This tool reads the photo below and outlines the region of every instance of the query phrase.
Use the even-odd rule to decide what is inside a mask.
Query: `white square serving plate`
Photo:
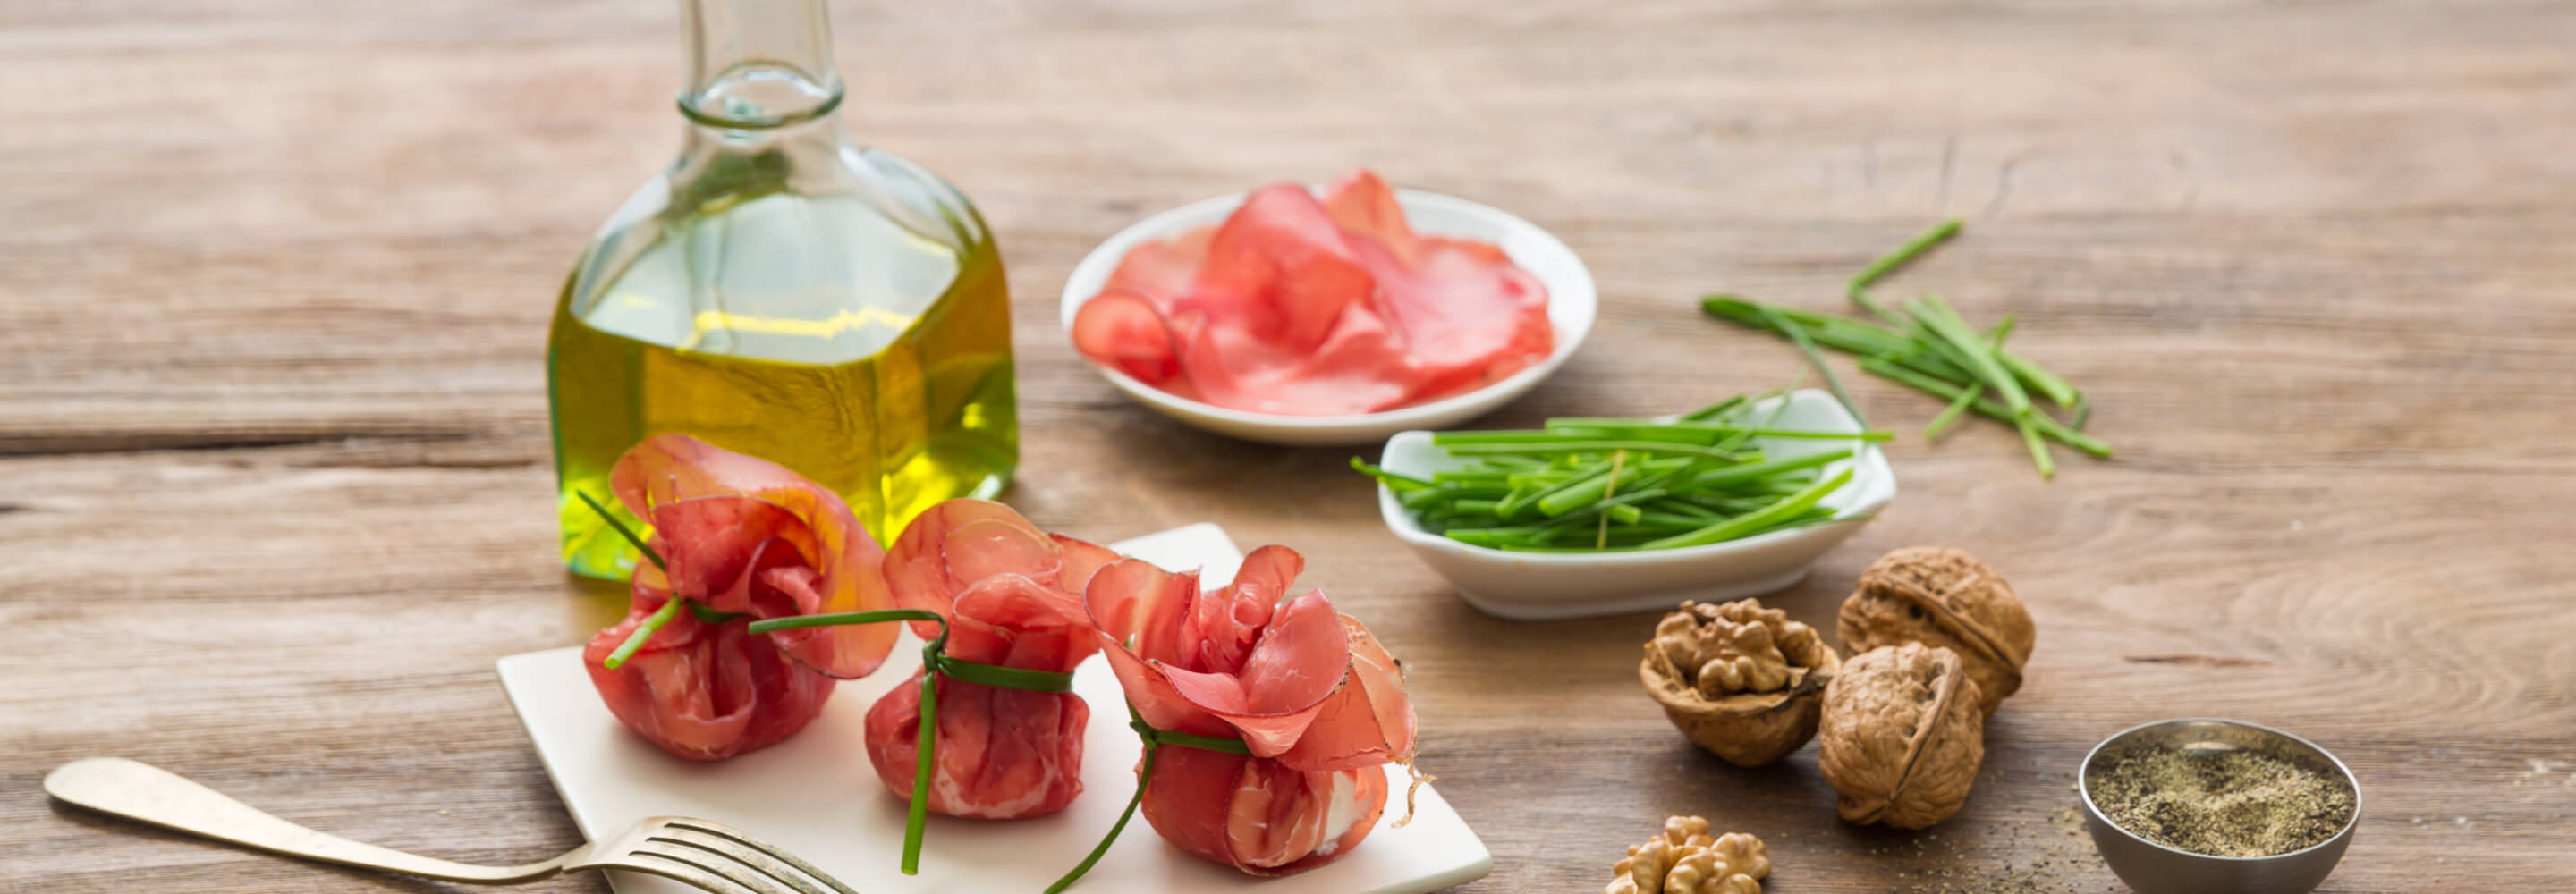
[[[728,824],[791,851],[864,894],[923,892],[1040,892],[1084,857],[1116,820],[1131,796],[1141,745],[1122,720],[1123,697],[1103,658],[1096,656],[1076,670],[1076,691],[1090,704],[1080,798],[1059,814],[1004,823],[930,817],[918,876],[898,872],[906,803],[883,786],[864,756],[863,725],[866,709],[918,667],[918,643],[907,634],[883,668],[865,679],[842,682],[819,719],[783,744],[718,763],[693,763],[669,756],[624,729],[602,704],[580,663],[578,647],[510,656],[497,662],[501,682],[580,831],[595,841],[647,816],[689,816]],[[1419,789],[1413,821],[1397,828],[1409,779],[1401,767],[1388,766],[1391,796],[1379,826],[1354,853],[1319,869],[1280,879],[1257,878],[1190,856],[1165,843],[1140,817],[1070,894],[1134,894],[1138,892],[1258,891],[1264,894],[1420,894],[1472,881],[1491,871],[1491,855],[1476,835],[1428,784]],[[1111,545],[1114,550],[1175,570],[1200,569],[1212,582],[1230,579],[1243,554],[1219,527],[1202,523]],[[694,890],[660,877],[612,871],[608,878],[620,894],[677,894]]]
[[[1821,555],[1850,537],[1894,499],[1897,490],[1894,472],[1876,445],[1857,444],[1854,456],[1824,465],[1821,475],[1852,471],[1851,480],[1819,502],[1839,515],[1824,523],[1699,546],[1658,550],[1575,553],[1514,552],[1465,544],[1424,528],[1382,482],[1378,487],[1382,518],[1401,543],[1450,582],[1462,599],[1490,615],[1515,620],[1551,620],[1670,608],[1684,597],[1715,601],[1768,594],[1797,584]],[[1782,428],[1859,434],[1865,427],[1829,393],[1814,388],[1752,402],[1746,413],[1770,419]],[[1433,443],[1433,431],[1399,432],[1386,444],[1379,464],[1388,471],[1420,478],[1466,464]],[[1788,458],[1837,449],[1846,443],[1828,439],[1757,437],[1752,440],[1768,457]]]

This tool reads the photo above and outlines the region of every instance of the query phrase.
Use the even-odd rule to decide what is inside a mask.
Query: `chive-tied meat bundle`
[[[713,762],[761,749],[796,734],[820,714],[837,680],[863,677],[882,666],[906,622],[924,642],[920,671],[879,699],[865,717],[866,756],[889,791],[910,803],[900,869],[917,874],[928,814],[1008,821],[1058,812],[1078,797],[1089,706],[1071,691],[1074,667],[1103,650],[1129,701],[1122,712],[1146,746],[1129,815],[1141,808],[1149,824],[1182,851],[1259,876],[1301,873],[1347,856],[1376,826],[1389,792],[1384,765],[1411,763],[1416,723],[1398,664],[1357,619],[1338,613],[1320,590],[1288,598],[1304,559],[1283,546],[1257,548],[1227,586],[1201,593],[1196,572],[1171,573],[1088,541],[1042,531],[1002,503],[958,498],[927,509],[885,553],[838,496],[780,466],[678,435],[658,435],[627,452],[610,477],[616,496],[650,531],[629,530],[596,497],[580,496],[652,564],[636,571],[629,617],[592,638],[582,660],[611,714],[648,742],[680,758]],[[1063,891],[1091,868],[1128,822],[1123,817],[1096,849],[1048,890]]]

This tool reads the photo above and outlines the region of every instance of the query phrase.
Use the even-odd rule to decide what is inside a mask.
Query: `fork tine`
[[[744,845],[731,839],[685,826],[666,826],[650,834],[649,841],[704,851],[717,858],[730,860],[744,865],[784,884],[799,894],[833,894],[822,886],[814,883],[788,864],[772,857],[767,851]]]
[[[610,865],[669,877],[718,894],[783,894],[784,889],[759,878],[743,878],[742,873],[748,868],[697,849],[649,841],[630,848],[618,858],[605,862]]]
[[[732,842],[778,864],[784,864],[821,883],[837,894],[858,894],[854,890],[792,853],[735,829],[713,822],[690,818],[672,818],[664,821],[664,827],[690,830]],[[785,879],[789,877],[774,866],[746,859],[773,875]]]

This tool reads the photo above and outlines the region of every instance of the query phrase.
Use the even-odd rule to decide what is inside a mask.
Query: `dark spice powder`
[[[2303,849],[2328,840],[2350,820],[2356,807],[2354,794],[2341,778],[2272,754],[2244,750],[2205,752],[2171,749],[2145,749],[2123,756],[2090,780],[2091,795],[2106,817],[2120,827],[2157,843],[2196,853],[2232,857],[2270,856]]]

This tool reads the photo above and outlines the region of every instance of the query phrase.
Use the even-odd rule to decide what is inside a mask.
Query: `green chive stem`
[[[1865,289],[1896,269],[1910,262],[1933,247],[1949,239],[1959,232],[1964,222],[1957,217],[1943,221],[1901,246],[1896,250],[1869,263],[1851,280],[1851,287]]]
[[[1933,419],[1923,432],[1923,439],[1928,442],[1936,440],[1940,434],[1963,414],[1983,391],[1982,386],[1971,386],[1960,391],[1958,396]]]
[[[1944,398],[1955,399],[1964,386],[1942,381],[1899,366],[1872,358],[1863,358],[1859,364],[1863,370]],[[2046,415],[2034,413],[2027,417],[2040,434],[2098,458],[2109,459],[2113,454],[2110,445],[2079,431],[2074,430]],[[2019,418],[2007,408],[1991,399],[1978,398],[1972,407],[1984,415],[2009,422]]]
[[[1762,510],[1712,525],[1697,531],[1651,541],[1643,545],[1650,548],[1676,548],[1708,544],[1735,538],[1771,525],[1789,520],[1813,506],[1824,497],[1850,481],[1853,476],[1852,469],[1846,468],[1830,478],[1819,482]]]
[[[609,670],[617,670],[660,629],[674,618],[687,600],[674,594],[667,599],[664,605],[645,618],[623,643],[603,660],[602,665]]]
[[[575,495],[597,514],[614,530],[638,550],[658,568],[667,570],[667,565],[662,557],[639,536],[619,520],[602,504],[584,491],[574,490]]]
[[[2031,361],[2011,352],[2002,350],[1998,347],[1996,354],[2001,363],[2016,376],[2024,381],[2062,408],[2069,408],[2080,399],[2080,395],[2072,385],[2062,378]]]
[[[2031,455],[2039,473],[2044,480],[2053,478],[2055,466],[2046,444],[2028,416],[2014,420],[2022,438]]]
[[[1864,413],[1803,327],[1788,320],[1768,305],[1757,306],[1771,324],[1791,340],[1823,378],[1831,391],[1857,423],[1866,429],[1867,423]]]
[[[1736,395],[1719,402],[1696,409],[1679,417],[1683,421],[1697,421],[1719,416],[1744,403],[1747,399],[1742,395]]]
[[[2032,403],[2015,377],[2003,368],[1993,347],[1967,328],[1962,319],[1944,302],[1936,296],[1928,295],[1919,301],[1908,304],[1907,309],[1931,331],[1949,343],[1968,368],[1993,389],[2015,416],[2028,415]]]

